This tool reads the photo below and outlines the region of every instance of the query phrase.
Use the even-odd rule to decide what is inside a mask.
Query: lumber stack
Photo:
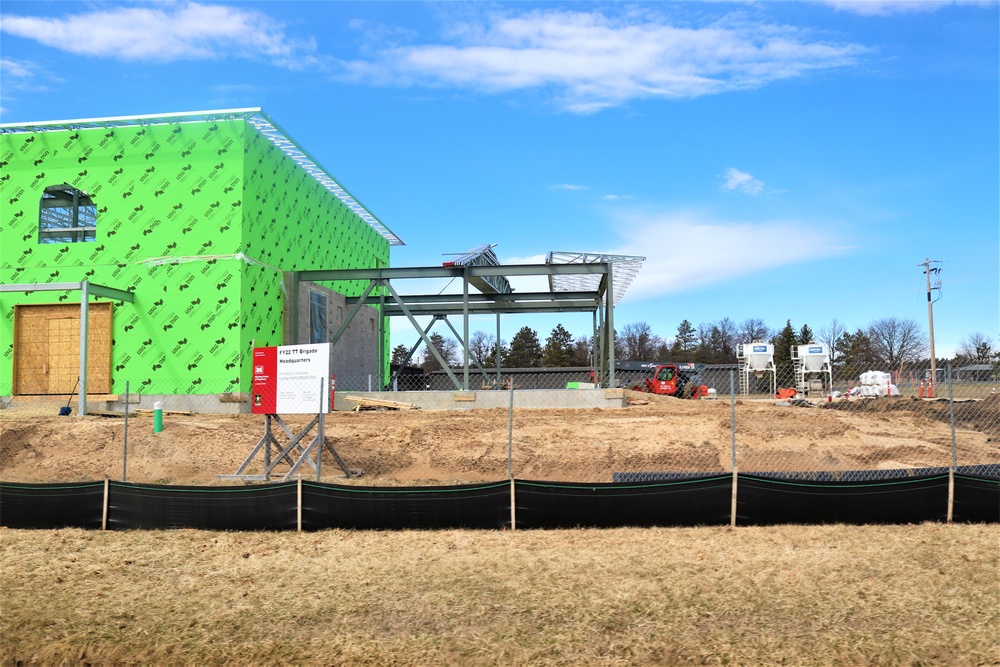
[[[420,408],[411,403],[356,396],[345,396],[343,399],[356,403],[354,410],[356,412],[363,410],[415,410]]]

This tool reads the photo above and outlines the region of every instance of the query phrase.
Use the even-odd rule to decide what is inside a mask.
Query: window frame
[[[97,220],[98,215],[96,205],[88,193],[67,183],[57,185],[47,186],[44,190],[39,203],[38,244],[91,242],[96,242]],[[60,216],[53,212],[62,210],[66,212]]]

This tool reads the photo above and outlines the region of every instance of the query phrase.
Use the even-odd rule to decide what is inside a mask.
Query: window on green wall
[[[65,183],[45,188],[40,203],[39,228],[39,243],[57,243],[90,242],[96,241],[97,209],[91,197],[84,191]]]
[[[328,342],[327,311],[327,298],[326,294],[321,293],[310,290],[309,295],[310,325],[310,344]]]

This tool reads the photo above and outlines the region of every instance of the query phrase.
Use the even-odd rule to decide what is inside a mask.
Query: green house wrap
[[[0,294],[0,396],[72,393],[79,367],[80,282],[132,292],[133,302],[111,299],[111,307],[91,308],[95,316],[87,335],[89,391],[122,394],[128,380],[131,392],[161,395],[226,394],[248,391],[252,348],[301,342],[288,326],[289,297],[283,272],[300,270],[388,267],[390,247],[403,243],[257,108],[169,115],[3,125],[0,134],[0,284],[7,286]],[[312,287],[326,294],[358,296],[367,285],[355,281]],[[386,340],[352,356],[367,359],[368,368],[387,367],[388,359],[375,357],[390,347]],[[34,289],[40,286],[62,286],[66,289]]]

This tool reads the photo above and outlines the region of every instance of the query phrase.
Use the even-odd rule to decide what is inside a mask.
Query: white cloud
[[[631,195],[627,195],[607,194],[602,197],[603,200],[608,201],[614,201],[629,200],[634,197]]]
[[[558,184],[550,186],[550,189],[561,189],[575,191],[579,190],[583,190],[587,188],[587,186],[570,184]]]
[[[758,195],[764,192],[764,183],[749,174],[733,168],[728,168],[726,171],[722,188],[728,191],[734,191],[753,196]]]
[[[4,58],[0,60],[0,76],[3,82],[4,91],[14,90],[38,92],[48,90],[47,82],[58,83],[62,80],[42,71],[35,63],[28,61],[19,61]]]
[[[46,92],[62,83],[61,79],[43,70],[31,61],[21,61],[4,58],[0,60],[0,80],[2,84],[0,91],[0,100],[6,101],[15,99],[19,93],[33,93]],[[0,114],[8,113],[6,107],[0,105]]]
[[[778,220],[756,223],[715,219],[700,212],[672,212],[651,214],[633,211],[619,218],[616,226],[623,239],[623,245],[608,252],[616,254],[643,256],[647,258],[625,297],[631,300],[640,300],[689,291],[710,285],[742,278],[749,286],[753,274],[841,253],[846,247],[830,229],[802,222]],[[789,239],[800,238],[804,229],[809,229],[809,252],[797,252],[789,246]]]
[[[774,81],[804,76],[814,71],[852,66],[867,50],[858,44],[825,42],[815,39],[807,31],[788,26],[748,22],[731,17],[703,27],[675,26],[653,11],[628,8],[613,16],[596,11],[540,10],[521,13],[491,14],[482,24],[464,23],[449,26],[448,37],[457,43],[385,47],[373,60],[348,63],[348,70],[360,80],[458,87],[494,92],[534,89],[550,92],[560,106],[571,112],[586,113],[624,104],[635,98],[687,98],[764,86]]]
[[[294,67],[311,61],[315,45],[312,40],[294,40],[285,35],[283,25],[263,13],[222,5],[208,5],[193,2],[130,7],[109,5],[115,8],[53,18],[4,14],[0,29],[8,34],[35,40],[47,46],[83,56],[120,59],[126,61],[149,61],[162,62],[219,58],[227,56],[268,59],[281,66]]]
[[[944,7],[960,3],[946,1],[920,0],[828,0],[823,3],[830,6],[839,11],[843,11],[866,16],[886,16],[910,13],[925,12],[933,12]]]

